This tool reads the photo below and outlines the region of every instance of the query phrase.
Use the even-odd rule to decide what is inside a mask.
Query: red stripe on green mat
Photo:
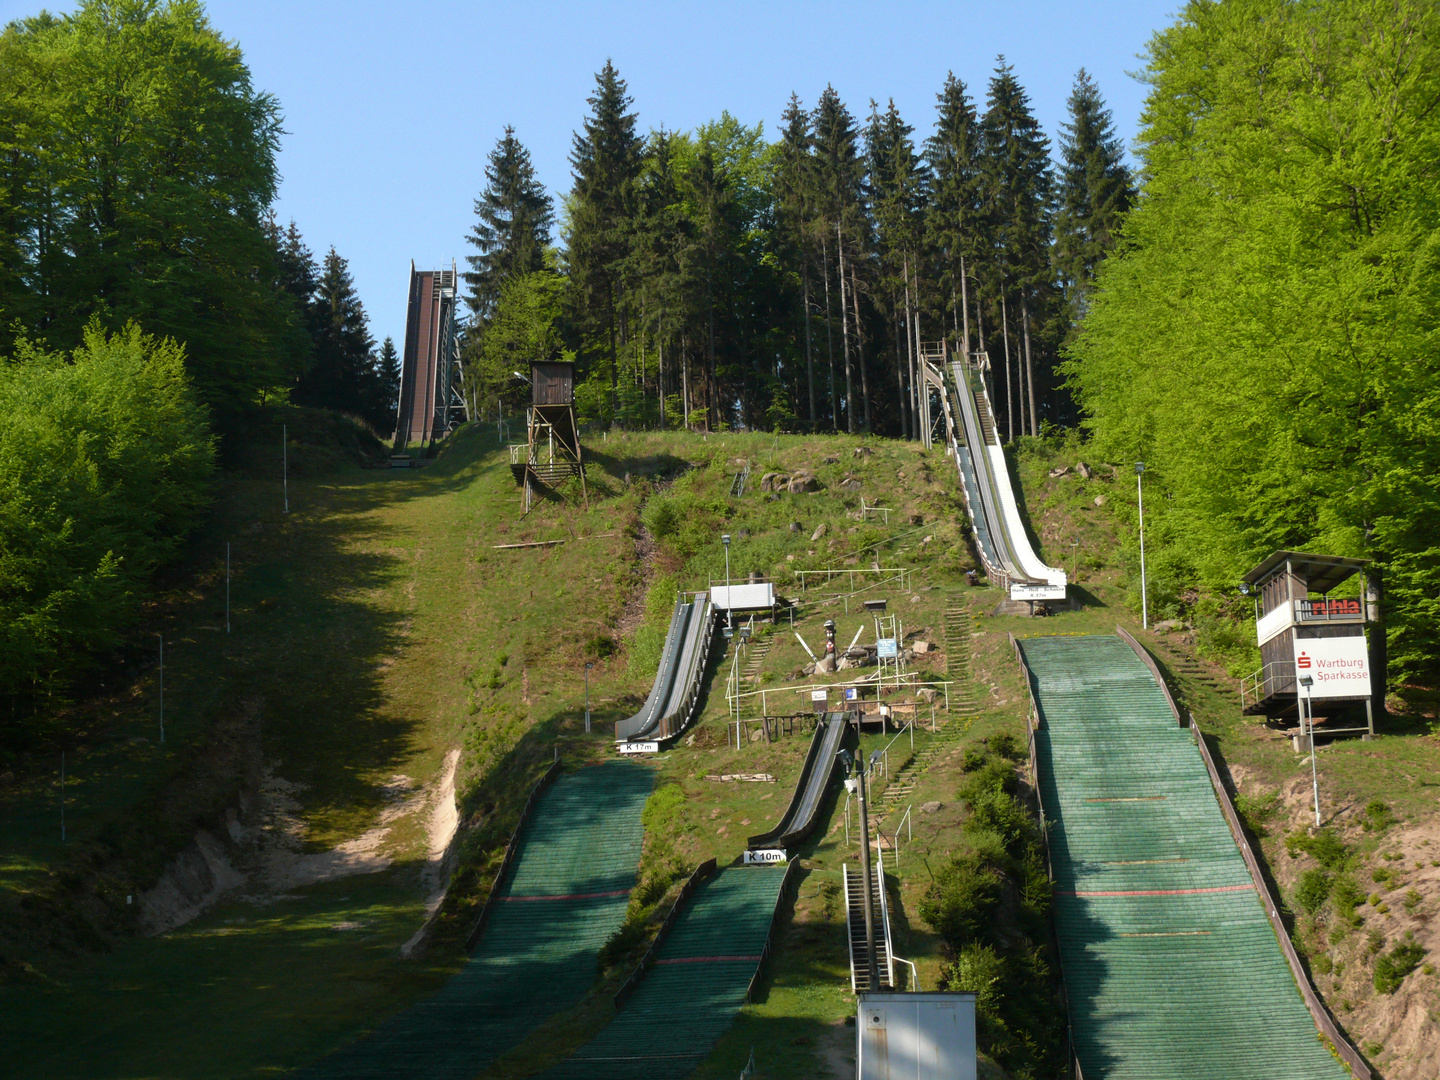
[[[629,895],[629,890],[615,890],[583,894],[506,896],[503,902],[571,901],[598,898],[608,898],[625,896]]]
[[[1178,895],[1191,895],[1251,891],[1255,887],[1251,884],[1226,886],[1182,889],[1088,891],[1081,892],[1061,890],[1061,894],[1082,897],[1163,896]]]
[[[764,957],[760,954],[754,955],[722,955],[661,959],[655,961],[656,965],[667,964],[680,964],[710,962],[739,961],[760,961]]]

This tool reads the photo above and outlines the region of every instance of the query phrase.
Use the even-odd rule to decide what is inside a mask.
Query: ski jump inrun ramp
[[[697,706],[713,633],[715,608],[708,593],[700,593],[687,600],[684,596],[677,600],[664,644],[654,684],[640,712],[615,724],[615,737],[618,743],[644,740],[665,741],[680,734],[693,716]]]
[[[967,511],[973,527],[977,549],[990,582],[1004,588],[1010,600],[1063,600],[1066,596],[1066,575],[1063,569],[1047,566],[1034,551],[1025,529],[994,420],[986,381],[987,365],[950,358],[943,353],[925,357],[931,383],[944,388],[941,397],[945,412],[947,436],[957,468]]]

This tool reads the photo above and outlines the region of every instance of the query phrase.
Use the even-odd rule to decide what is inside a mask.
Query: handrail
[[[1153,657],[1132,635],[1117,623],[1116,632],[1136,653],[1138,657],[1149,670],[1160,688],[1179,728],[1186,726],[1168,685],[1162,676]]]
[[[532,788],[508,843],[500,865],[494,877],[490,891],[473,927],[466,937],[465,944],[467,952],[476,947],[496,903],[504,878],[512,863],[518,848],[521,832],[541,791],[561,769],[561,762],[558,755]]]
[[[1262,900],[1268,918],[1300,992],[1319,1031],[1330,1041],[1336,1052],[1359,1080],[1372,1080],[1374,1074],[1362,1056],[1344,1035],[1316,993],[1290,938],[1279,912],[1279,904],[1262,872],[1258,858],[1243,828],[1232,800],[1221,778],[1203,733],[1194,723],[1192,714],[1191,721],[1192,732],[1201,757],[1204,762],[1223,813],[1252,878],[1257,894]]]
[[[699,885],[716,870],[716,859],[712,858],[701,863],[687,879],[653,939],[634,970],[613,997],[615,1008],[619,1010],[653,964],[654,957],[675,922],[684,903]]]

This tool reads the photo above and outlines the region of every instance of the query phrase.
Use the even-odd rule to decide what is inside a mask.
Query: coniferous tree
[[[975,279],[977,257],[983,256],[985,224],[981,204],[981,135],[979,119],[963,82],[950,73],[940,94],[935,132],[926,143],[926,155],[933,177],[927,224],[929,241],[940,256],[941,281],[950,309],[952,326],[967,353],[976,346],[971,329],[971,284]]]
[[[290,397],[295,403],[350,412],[369,417],[373,412],[379,392],[373,357],[374,342],[369,333],[367,316],[356,292],[346,261],[331,247],[317,283],[315,304],[316,320],[315,359],[312,367],[297,383]]]
[[[401,376],[401,361],[392,337],[388,336],[383,341],[375,366],[377,385],[373,410],[372,424],[382,436],[396,428],[397,413]]]
[[[514,127],[507,125],[485,168],[486,187],[474,204],[477,221],[465,240],[478,251],[465,259],[471,269],[463,275],[469,288],[466,304],[481,321],[488,319],[507,279],[543,269],[545,249],[550,245],[553,220],[553,202],[536,177],[529,152],[514,135]]]
[[[641,304],[657,345],[658,421],[666,425],[666,349],[670,350],[669,383],[681,392],[680,418],[687,421],[689,408],[689,382],[684,357],[675,349],[687,319],[689,300],[684,255],[693,234],[690,218],[685,211],[677,167],[677,139],[663,128],[652,135],[646,149],[638,201],[638,216],[633,254],[640,266],[637,277]],[[680,367],[680,378],[673,376],[677,361]]]
[[[807,417],[812,430],[818,422],[815,385],[812,281],[816,265],[814,239],[810,224],[815,214],[815,194],[813,144],[810,115],[793,92],[782,119],[782,138],[776,149],[776,160],[772,183],[774,202],[776,245],[782,255],[796,270],[800,279],[805,367]]]
[[[586,352],[602,352],[609,364],[612,412],[618,408],[619,350],[625,336],[633,220],[644,144],[636,132],[636,114],[628,111],[632,103],[625,83],[609,60],[596,78],[596,93],[587,99],[592,111],[574,137],[570,161],[574,176],[567,243],[569,265],[579,307],[577,320],[586,334]]]
[[[1031,321],[1049,281],[1051,172],[1048,141],[1031,111],[1028,97],[1001,56],[988,88],[987,110],[983,119],[982,202],[990,217],[991,263],[1006,354],[1006,416],[1010,435],[1029,432],[1039,434]],[[1020,310],[1012,314],[1009,308],[1013,301]]]
[[[1055,226],[1055,261],[1066,296],[1069,321],[1073,327],[1083,316],[1098,264],[1114,247],[1122,218],[1133,200],[1131,173],[1123,160],[1123,144],[1116,133],[1111,112],[1106,108],[1095,81],[1081,68],[1068,101],[1069,121],[1062,125],[1060,143],[1062,154]]]
[[[852,263],[859,249],[863,226],[861,191],[863,164],[859,154],[857,125],[833,86],[827,86],[817,105],[813,116],[817,218],[821,238],[822,268],[826,280],[827,323],[830,317],[831,274],[833,269],[840,316],[844,377],[844,408],[846,429],[853,433],[856,429],[855,407],[860,404],[855,393],[851,343],[850,294],[853,290],[847,283],[847,258]],[[840,411],[837,404],[834,422],[838,430]],[[835,371],[832,351],[830,364]],[[839,382],[832,374],[832,385]]]
[[[927,178],[911,137],[914,129],[904,122],[892,98],[883,117],[873,101],[867,137],[868,189],[880,261],[881,291],[890,297],[891,338],[895,364],[898,422],[904,434],[912,438],[919,435],[917,344],[915,330],[918,320],[921,246],[923,231]]]

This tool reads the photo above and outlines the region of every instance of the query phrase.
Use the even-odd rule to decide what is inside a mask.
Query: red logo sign
[[[1303,670],[1310,669],[1312,665],[1311,660],[1306,653],[1301,652],[1297,659],[1297,668]]]

